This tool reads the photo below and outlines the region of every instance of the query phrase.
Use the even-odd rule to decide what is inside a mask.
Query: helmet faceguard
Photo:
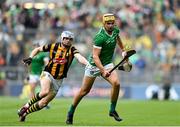
[[[107,13],[103,15],[103,24],[108,21],[115,21],[115,17],[114,14],[110,13]]]
[[[72,32],[68,31],[63,31],[61,35],[61,43],[63,39],[66,38],[70,38],[74,39],[74,34]]]

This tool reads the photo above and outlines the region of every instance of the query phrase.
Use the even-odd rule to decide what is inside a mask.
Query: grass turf
[[[134,126],[132,125],[139,126],[165,126],[180,125],[180,101],[145,101],[123,100],[119,100],[117,107],[117,111],[118,111],[121,117],[123,117],[123,122],[116,122],[113,118],[108,116],[109,104],[109,99],[93,99],[85,98],[80,104],[77,109],[74,118],[74,126]],[[66,126],[65,122],[66,118],[66,114],[70,105],[72,101],[72,98],[61,98],[55,99],[50,103],[51,108],[47,110],[44,109],[38,112],[33,113],[27,116],[26,122],[18,122],[17,110],[28,100],[21,100],[17,98],[7,97],[0,97],[0,126],[35,126],[33,125],[40,126]]]

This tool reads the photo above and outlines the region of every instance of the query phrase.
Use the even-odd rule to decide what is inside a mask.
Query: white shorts
[[[61,85],[62,85],[63,79],[54,79],[52,75],[48,72],[44,71],[43,70],[40,78],[43,79],[41,78],[46,78],[51,81],[51,88],[55,94],[56,93],[57,93]]]
[[[27,81],[31,84],[38,83],[40,79],[40,76],[38,75],[30,74],[29,77],[29,81]]]
[[[85,76],[94,77],[100,76],[101,74],[99,68],[95,67],[97,66],[92,66],[92,65],[88,63],[86,66],[85,71]],[[115,64],[111,63],[104,66],[105,69],[110,69],[114,67],[114,65]]]

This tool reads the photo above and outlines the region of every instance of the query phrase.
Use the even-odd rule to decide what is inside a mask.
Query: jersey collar
[[[105,34],[109,36],[110,37],[112,37],[114,32],[114,29],[111,35],[107,33],[107,32],[104,27],[101,28],[104,30]]]

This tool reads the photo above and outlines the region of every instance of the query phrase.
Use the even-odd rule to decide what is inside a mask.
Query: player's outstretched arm
[[[31,53],[29,57],[33,58],[35,56],[40,52],[43,51],[43,46],[41,46],[36,48],[31,52]]]
[[[33,50],[28,58],[24,58],[23,61],[24,64],[26,65],[30,65],[32,61],[32,58],[38,54],[39,52],[43,51],[43,46],[39,46],[41,47],[38,47]]]
[[[74,55],[77,60],[81,63],[85,65],[87,65],[88,62],[86,58],[79,53],[77,53]]]

